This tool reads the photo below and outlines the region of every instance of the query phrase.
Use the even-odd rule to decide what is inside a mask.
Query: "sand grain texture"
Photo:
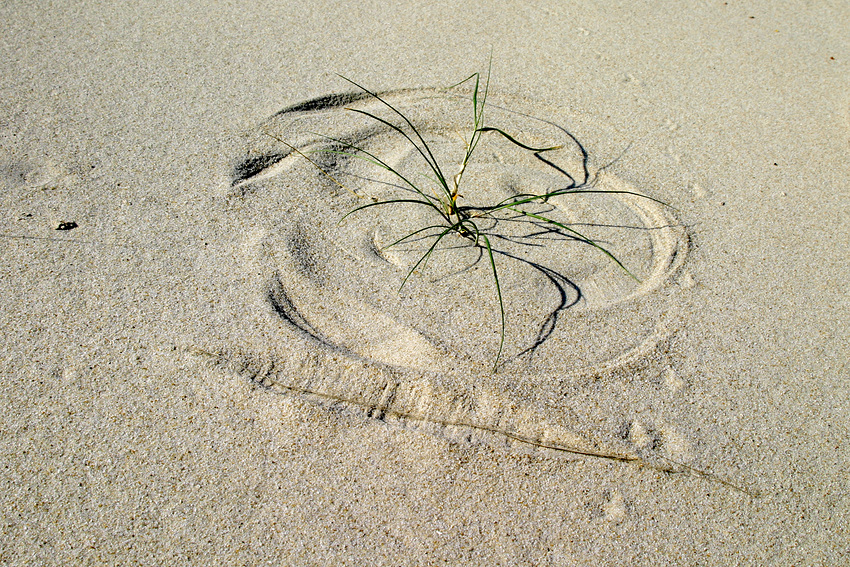
[[[334,4],[176,7],[147,2],[91,8],[63,2],[42,10],[10,2],[1,7],[0,184],[5,226],[0,230],[3,495],[0,564],[229,564],[840,565],[849,555],[847,484],[848,204],[850,126],[847,9],[837,5],[706,3],[681,16],[663,6],[526,3],[458,12],[448,3],[338,6]],[[487,265],[463,242],[450,243],[397,294],[398,284],[422,248],[384,246],[428,217],[415,210],[372,208],[337,222],[362,200],[397,194],[397,182],[363,162],[323,154],[320,164],[353,192],[343,190],[273,136],[309,151],[329,144],[317,133],[354,140],[416,176],[420,164],[405,143],[344,107],[378,108],[333,74],[337,71],[383,93],[414,119],[453,174],[468,99],[439,89],[484,68],[493,43],[492,124],[537,144],[579,141],[559,152],[548,166],[495,136],[486,139],[461,192],[471,205],[580,179],[584,164],[599,187],[647,194],[673,207],[623,194],[551,202],[548,212],[598,237],[642,277],[638,285],[593,248],[510,221],[487,229],[510,235],[496,245],[509,326],[502,370],[490,373],[500,325]]]

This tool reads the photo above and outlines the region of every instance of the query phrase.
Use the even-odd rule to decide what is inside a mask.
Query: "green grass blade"
[[[480,81],[480,74],[476,73],[470,76],[467,80],[475,76],[475,81],[472,98],[473,112],[473,122],[472,133],[469,140],[466,144],[466,151],[462,161],[460,170],[453,179],[453,193],[450,201],[456,215],[459,216],[456,205],[456,198],[461,182],[464,173],[473,153],[477,146],[481,136],[481,127],[483,123],[487,95],[489,91],[490,71],[489,67],[483,95],[479,105]]]
[[[478,97],[480,77],[478,73],[475,73],[475,83],[473,91],[472,101],[473,105],[473,115],[474,123],[477,124],[478,122],[479,111],[478,102]]]
[[[320,172],[342,189],[351,193],[356,196],[361,197],[354,191],[353,191],[341,183],[326,171],[313,160],[311,159],[296,147],[279,137],[268,133],[269,132],[263,132],[269,137],[287,146],[289,149],[305,159],[310,163]]]
[[[489,257],[490,263],[493,273],[496,288],[500,311],[501,319],[500,342],[498,352],[493,367],[493,373],[497,371],[499,361],[503,350],[505,339],[506,318],[502,294],[496,266],[489,238],[483,234],[479,236],[484,241]]]
[[[388,200],[369,203],[356,207],[347,213],[340,219],[340,223],[354,213],[372,207],[398,203],[409,203],[425,205],[438,211],[442,211],[430,201],[425,201],[417,199],[391,199],[393,200]]]
[[[515,195],[508,198],[494,206],[485,208],[490,213],[503,209],[507,209],[528,203],[538,201],[545,201],[553,197],[566,195],[590,193],[601,194],[625,194],[647,199],[665,206],[669,206],[664,202],[654,198],[635,192],[623,190],[619,190],[570,189],[568,190],[558,190],[540,195],[527,194]]]
[[[514,144],[524,149],[534,152],[544,152],[560,149],[564,146],[560,145],[542,148],[536,148],[523,144],[499,128],[491,127],[481,127],[476,130],[479,132],[495,132],[500,134]]]
[[[474,77],[475,77],[479,74],[477,72],[472,74],[464,80],[444,88],[447,90],[449,90],[457,87],[467,82]]]
[[[426,227],[417,230],[399,239],[388,245],[383,247],[383,249],[387,249],[403,242],[413,237],[420,233],[433,229],[438,229],[442,230],[447,227],[444,225],[434,225]]]
[[[635,280],[641,282],[638,278],[622,264],[620,260],[609,251],[594,241],[575,230],[563,224],[543,216],[527,212],[520,209],[509,208],[509,210],[537,219],[565,230],[579,238],[581,241],[594,247],[601,251],[617,264],[623,271]]]
[[[466,163],[479,142],[481,135],[480,129],[483,127],[486,102],[489,92],[492,64],[492,51],[491,51],[487,74],[485,82],[484,90],[480,105],[478,104],[479,82],[479,78],[477,75],[473,99],[474,120],[473,127],[473,132],[470,143],[464,163]]]
[[[445,228],[441,234],[437,236],[434,242],[425,253],[410,270],[403,280],[399,290],[400,291],[404,286],[414,271],[428,259],[440,241],[450,232],[454,230],[454,226]]]
[[[492,52],[488,66],[488,70],[485,82],[483,95],[481,99],[480,110],[477,105],[475,106],[474,121],[475,130],[478,130],[484,122],[484,114],[487,98],[489,94],[489,89],[492,65]],[[478,90],[478,80],[476,80],[476,95]],[[480,138],[480,132],[478,137]],[[477,144],[477,137],[476,142]]]
[[[376,121],[384,124],[396,131],[406,138],[422,157],[431,169],[437,176],[444,187],[448,192],[448,185],[436,161],[424,141],[422,142],[425,146],[428,156],[412,138],[397,125],[372,113],[358,109],[348,108],[347,110],[368,116]]]
[[[572,188],[574,189],[557,190],[536,198],[547,198],[564,195],[573,194],[593,193],[612,194],[625,194],[649,200],[675,210],[675,207],[661,200],[639,193],[632,191],[620,190],[592,189]]]
[[[436,159],[419,131],[405,115],[376,93],[369,90],[355,82],[341,75],[337,75],[346,81],[359,88],[382,103],[405,121],[420,141],[431,159],[427,160],[429,164],[433,164],[433,167],[438,177],[445,182],[445,177],[440,169]]]
[[[314,150],[307,153],[324,153],[342,155],[362,160],[375,165],[392,173],[425,199],[432,200],[438,202],[440,201],[425,193],[398,171],[373,154],[355,145],[330,137],[324,136],[326,138],[344,144],[345,146],[363,153],[369,157],[365,157],[356,153],[337,150],[324,149]]]

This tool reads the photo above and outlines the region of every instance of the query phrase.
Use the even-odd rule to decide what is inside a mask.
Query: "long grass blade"
[[[433,225],[431,226],[425,227],[417,230],[383,247],[383,249],[387,249],[392,247],[405,241],[415,236],[420,233],[433,229],[439,229],[441,230],[447,227],[444,225]]]
[[[633,191],[621,190],[593,189],[584,189],[579,187],[574,189],[557,190],[546,194],[543,197],[549,198],[555,196],[574,194],[592,193],[613,194],[624,194],[634,196],[652,201],[669,208],[674,209],[670,204],[655,198],[639,193]]]
[[[369,90],[355,82],[341,75],[337,75],[346,81],[359,88],[385,105],[397,115],[402,118],[415,134],[420,141],[430,157],[429,164],[432,164],[439,179],[445,181],[445,177],[439,167],[439,164],[419,131],[405,115],[376,93]]]
[[[568,189],[570,190],[558,190],[546,193],[542,195],[526,194],[514,195],[491,207],[486,207],[487,212],[496,212],[496,211],[538,201],[542,202],[556,196],[591,193],[600,194],[625,194],[647,199],[666,206],[670,206],[662,201],[636,192],[621,190]]]
[[[279,137],[268,133],[269,132],[263,132],[268,136],[277,141],[283,144],[298,155],[305,159],[311,164],[320,172],[342,189],[351,193],[356,196],[361,197],[361,196],[341,183],[326,171],[313,160],[303,153],[298,148]]]
[[[441,234],[437,236],[433,244],[429,248],[410,270],[403,280],[399,290],[402,289],[410,277],[419,266],[426,262],[440,241],[449,233],[454,230],[454,226],[445,228]]]
[[[391,199],[393,200],[388,200],[369,203],[356,207],[344,215],[340,220],[341,222],[354,213],[372,207],[390,204],[401,203],[409,203],[425,205],[438,211],[442,211],[438,207],[431,202],[417,199]]]
[[[474,77],[475,77],[479,74],[477,72],[472,74],[464,80],[444,88],[447,90],[449,90],[457,87],[467,82]]]
[[[498,274],[489,238],[483,234],[479,237],[484,241],[488,254],[494,278],[499,305],[501,318],[500,342],[497,354],[493,367],[493,372],[497,371],[498,365],[504,345],[505,338],[506,318],[504,306]]]
[[[428,156],[411,137],[398,126],[389,121],[371,113],[363,110],[352,108],[348,108],[347,110],[365,115],[377,121],[386,125],[399,133],[406,138],[417,151],[421,155],[428,165],[437,176],[441,183],[448,193],[448,185],[439,167],[430,150],[423,140]]]
[[[495,132],[500,134],[514,144],[524,149],[537,153],[555,150],[563,148],[562,145],[540,148],[536,148],[523,144],[510,135],[498,128],[492,127],[481,127],[476,130],[479,132]]]
[[[373,164],[392,173],[412,189],[423,197],[430,200],[438,200],[425,193],[403,175],[394,168],[373,154],[353,144],[329,137],[325,136],[323,137],[342,144],[349,148],[364,153],[366,157],[357,153],[337,150],[325,149],[312,150],[310,153],[324,153],[340,155],[360,159]]]
[[[622,262],[608,250],[589,238],[568,226],[543,216],[521,210],[522,209],[509,208],[509,210],[537,219],[567,231],[576,236],[579,240],[596,248],[601,251],[617,264],[623,271],[635,280],[641,282],[638,278],[622,264]]]

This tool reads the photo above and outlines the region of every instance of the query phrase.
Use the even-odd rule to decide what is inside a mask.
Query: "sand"
[[[3,6],[0,115],[2,342],[2,564],[570,565],[840,565],[850,556],[848,524],[848,200],[850,127],[848,9],[837,5],[707,3],[693,7],[532,4],[454,7],[450,3],[237,5]],[[453,175],[470,115],[469,87],[442,89],[486,67],[493,47],[487,120],[531,145],[563,144],[544,161],[490,132],[464,175],[461,202],[478,207],[515,194],[571,185],[610,192],[563,196],[546,203],[546,214],[605,245],[641,279],[633,280],[597,249],[524,220],[480,221],[493,240],[507,323],[498,372],[491,372],[500,341],[500,319],[487,252],[454,235],[397,291],[429,241],[385,246],[434,217],[422,206],[373,207],[339,219],[361,203],[405,194],[404,182],[370,163],[314,150],[334,149],[327,136],[354,142],[421,180],[423,161],[398,134],[347,108],[389,112],[370,97],[329,95],[358,92],[338,72],[375,91],[410,116]]]

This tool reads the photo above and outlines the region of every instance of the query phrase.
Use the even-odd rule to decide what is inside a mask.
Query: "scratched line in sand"
[[[473,409],[458,403],[452,412],[422,410],[422,400],[414,404],[415,410],[401,402],[413,382],[407,381],[391,369],[384,369],[382,380],[373,380],[374,391],[353,397],[351,393],[335,393],[332,387],[323,390],[323,384],[335,383],[346,374],[329,368],[329,364],[314,353],[300,359],[286,359],[270,360],[232,352],[214,352],[193,348],[189,353],[206,359],[212,366],[220,368],[271,392],[298,397],[321,407],[339,407],[387,424],[417,431],[423,431],[437,436],[468,443],[484,443],[497,447],[519,446],[549,452],[554,456],[563,455],[594,458],[631,464],[670,474],[690,473],[752,497],[760,495],[757,490],[736,484],[710,472],[659,454],[642,456],[632,453],[595,449],[596,444],[584,442],[571,433],[565,436],[573,439],[572,445],[561,442],[545,428],[544,419],[534,422],[536,432],[525,433],[512,418],[504,413],[488,416],[490,421],[479,422],[475,420]],[[301,384],[296,377],[310,367],[320,371],[326,380],[306,379]],[[431,402],[438,397],[451,398],[452,394],[439,396],[432,390],[425,399]],[[442,415],[453,415],[443,419]]]

